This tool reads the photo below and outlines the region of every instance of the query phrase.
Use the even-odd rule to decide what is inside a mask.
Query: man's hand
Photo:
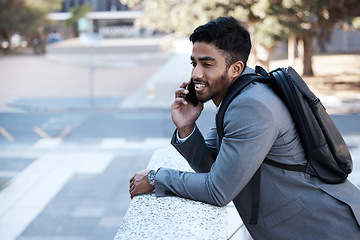
[[[186,88],[190,83],[190,81],[183,83],[180,88],[175,91],[175,100],[171,107],[172,119],[178,131],[181,138],[187,137],[193,130],[195,126],[195,122],[200,115],[203,108],[203,103],[199,102],[197,106],[195,106],[185,100],[185,95],[189,92]]]
[[[146,169],[133,174],[135,175],[130,179],[130,183],[129,190],[131,199],[136,195],[144,193],[152,192],[155,188],[149,182],[147,176],[150,170]]]

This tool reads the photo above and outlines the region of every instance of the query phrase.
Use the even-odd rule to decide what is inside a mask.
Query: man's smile
[[[203,83],[195,83],[195,90],[201,92],[199,91],[203,91],[205,89],[206,85]]]
[[[206,86],[208,86],[208,82],[199,80],[192,80],[194,81],[195,89],[196,92],[201,92],[205,90]]]

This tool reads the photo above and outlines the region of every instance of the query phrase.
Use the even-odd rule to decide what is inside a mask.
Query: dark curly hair
[[[199,42],[204,42],[213,44],[221,51],[225,54],[225,58],[228,66],[240,60],[246,65],[251,48],[251,41],[249,32],[241,25],[239,21],[232,17],[220,17],[196,28],[189,38],[192,43]]]

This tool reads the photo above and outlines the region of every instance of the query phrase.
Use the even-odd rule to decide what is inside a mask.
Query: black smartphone
[[[187,90],[190,92],[186,95],[185,99],[191,103],[195,106],[197,106],[198,102],[198,98],[196,96],[195,85],[192,79],[190,83],[187,87]]]

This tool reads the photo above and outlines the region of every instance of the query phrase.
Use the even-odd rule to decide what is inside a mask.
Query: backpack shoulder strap
[[[223,100],[216,116],[216,126],[219,139],[219,144],[220,146],[223,138],[224,132],[223,122],[225,113],[229,105],[234,98],[247,86],[253,81],[268,83],[270,78],[267,76],[263,76],[253,73],[255,74],[246,74],[241,76],[237,79],[234,82],[230,87]],[[253,200],[251,208],[251,215],[250,224],[257,224],[259,204],[260,188],[260,168],[259,168],[253,178],[253,182],[252,186],[253,190]]]
[[[224,130],[223,125],[224,116],[227,109],[233,99],[247,86],[252,82],[256,81],[257,82],[269,83],[269,77],[267,76],[263,76],[253,73],[255,74],[248,74],[242,75],[234,81],[234,82],[230,87],[220,106],[220,107],[216,116],[216,125],[217,131],[219,138],[220,145],[224,134],[223,131]]]

